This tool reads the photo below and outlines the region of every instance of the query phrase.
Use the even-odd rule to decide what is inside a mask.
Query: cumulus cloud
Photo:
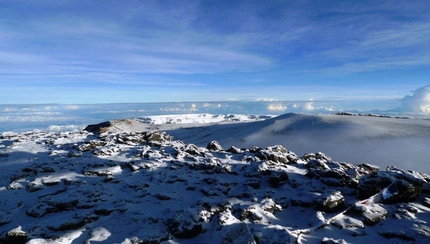
[[[276,111],[280,112],[285,111],[288,109],[287,106],[286,106],[282,104],[269,104],[267,107],[268,110],[271,111]]]
[[[402,112],[406,112],[417,113],[421,114],[430,115],[430,85],[426,85],[428,86],[421,87],[415,90],[412,95],[408,95],[403,98],[401,107],[398,109]]]

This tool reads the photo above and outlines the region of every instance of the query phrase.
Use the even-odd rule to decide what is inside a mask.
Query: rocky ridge
[[[430,241],[430,176],[422,173],[390,167],[384,170],[369,164],[352,164],[335,161],[321,152],[298,156],[280,144],[264,148],[237,148],[233,146],[227,149],[215,141],[209,141],[207,147],[200,147],[174,139],[164,132],[154,131],[132,132],[110,132],[102,129],[101,133],[82,132],[52,133],[39,132],[27,133],[3,133],[0,138],[0,166],[2,171],[0,181],[0,243],[90,243],[94,242],[115,243],[195,243],[210,240],[214,243],[335,243],[398,242],[402,241],[425,242]]]

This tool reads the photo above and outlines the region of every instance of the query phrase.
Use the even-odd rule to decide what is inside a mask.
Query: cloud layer
[[[403,98],[402,101],[402,106],[398,109],[403,112],[417,113],[426,115],[430,115],[430,85],[429,85],[422,87],[415,90],[412,95],[408,95]]]

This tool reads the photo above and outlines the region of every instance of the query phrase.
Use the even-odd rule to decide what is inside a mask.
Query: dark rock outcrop
[[[84,131],[87,131],[93,133],[103,133],[105,132],[107,128],[108,128],[113,124],[109,121],[105,121],[107,122],[101,122],[103,123],[89,125],[84,128]]]

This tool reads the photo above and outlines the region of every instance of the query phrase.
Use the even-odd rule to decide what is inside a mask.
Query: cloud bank
[[[430,85],[426,85],[428,86],[421,87],[415,90],[412,95],[408,95],[403,98],[401,107],[398,110],[401,112],[411,113],[415,113],[427,115],[430,115]]]

